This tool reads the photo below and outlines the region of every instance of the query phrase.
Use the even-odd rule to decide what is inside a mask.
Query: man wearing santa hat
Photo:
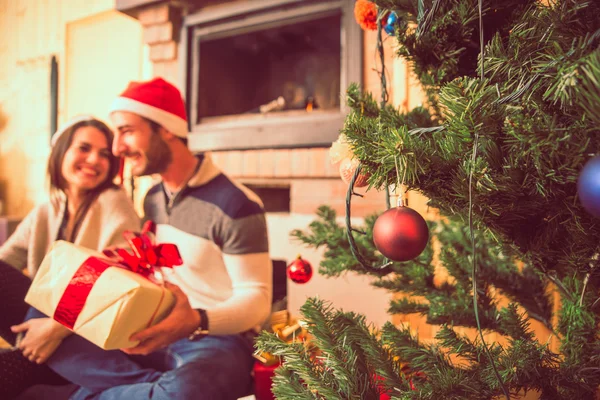
[[[135,176],[160,174],[161,182],[149,190],[144,202],[145,219],[156,222],[156,243],[177,243],[184,263],[171,272],[165,271],[167,286],[175,295],[176,303],[169,316],[158,324],[134,335],[131,340],[139,341],[139,346],[121,351],[104,351],[75,335],[70,336],[47,364],[58,373],[81,387],[73,394],[72,399],[236,399],[244,395],[251,383],[253,334],[270,314],[272,291],[272,267],[268,252],[268,241],[264,210],[257,196],[225,175],[212,163],[210,154],[193,154],[187,147],[188,126],[184,102],[178,89],[159,78],[144,82],[132,82],[111,106],[111,118],[116,131],[112,152],[126,158]]]

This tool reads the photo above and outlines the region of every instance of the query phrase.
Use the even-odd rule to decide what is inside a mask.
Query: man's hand
[[[71,334],[71,331],[56,321],[50,318],[36,318],[11,327],[12,332],[17,333],[25,333],[22,339],[17,346],[29,360],[38,364],[42,364],[53,354],[64,338]]]
[[[174,294],[176,301],[172,310],[168,316],[161,322],[153,326],[139,332],[131,336],[129,340],[141,342],[135,347],[121,350],[128,354],[137,354],[146,355],[156,350],[167,346],[177,341],[190,335],[200,324],[200,316],[198,312],[191,307],[187,297],[177,285],[166,282],[165,287],[169,289]]]

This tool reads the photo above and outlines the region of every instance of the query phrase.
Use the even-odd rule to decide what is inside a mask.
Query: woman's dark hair
[[[106,138],[109,151],[112,149],[113,137],[113,133],[109,127],[101,121],[93,119],[79,122],[70,127],[62,133],[52,148],[48,162],[47,171],[48,171],[50,188],[50,196],[53,206],[58,209],[60,202],[61,193],[64,194],[67,187],[67,182],[62,173],[62,166],[65,154],[72,144],[74,134],[79,128],[86,127],[94,127],[103,133]],[[101,192],[107,189],[117,187],[113,182],[120,169],[120,159],[109,153],[109,170],[106,179],[96,187],[88,191],[75,214],[73,227],[70,237],[64,239],[72,242],[76,236],[79,227],[88,209]]]

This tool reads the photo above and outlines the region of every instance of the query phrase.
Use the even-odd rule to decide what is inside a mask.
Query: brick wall
[[[144,43],[149,47],[149,58],[153,65],[153,72],[155,76],[160,76],[175,83],[179,82],[178,47],[181,19],[181,10],[175,8],[167,3],[163,3],[158,5],[140,10],[136,16],[143,28],[143,37]]]
[[[248,183],[269,185],[275,183],[282,185],[289,186],[291,198],[290,210],[291,214],[313,214],[320,205],[327,204],[334,208],[338,215],[345,215],[345,202],[347,186],[340,178],[337,165],[331,165],[326,147],[310,149],[262,150],[219,152],[213,153],[213,159],[219,166],[231,176]],[[363,217],[377,210],[382,210],[385,206],[385,198],[383,194],[374,191],[366,192],[362,190],[365,198],[353,197],[352,204],[352,216]]]

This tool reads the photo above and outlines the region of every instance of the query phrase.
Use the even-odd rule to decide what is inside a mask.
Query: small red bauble
[[[298,256],[294,261],[287,266],[287,275],[293,282],[301,284],[308,282],[311,278],[313,273],[312,267],[310,263]]]
[[[349,184],[360,162],[358,159],[344,158],[340,163],[339,169],[340,175],[343,181],[347,184]],[[360,173],[357,178],[353,186],[357,188],[367,186],[370,174],[366,174]]]
[[[373,228],[373,237],[374,243],[378,250],[387,258],[394,261],[407,261],[415,258],[420,255],[427,245],[429,238],[429,233],[427,223],[419,213],[408,207],[400,206],[402,207],[391,208],[377,218]]]

